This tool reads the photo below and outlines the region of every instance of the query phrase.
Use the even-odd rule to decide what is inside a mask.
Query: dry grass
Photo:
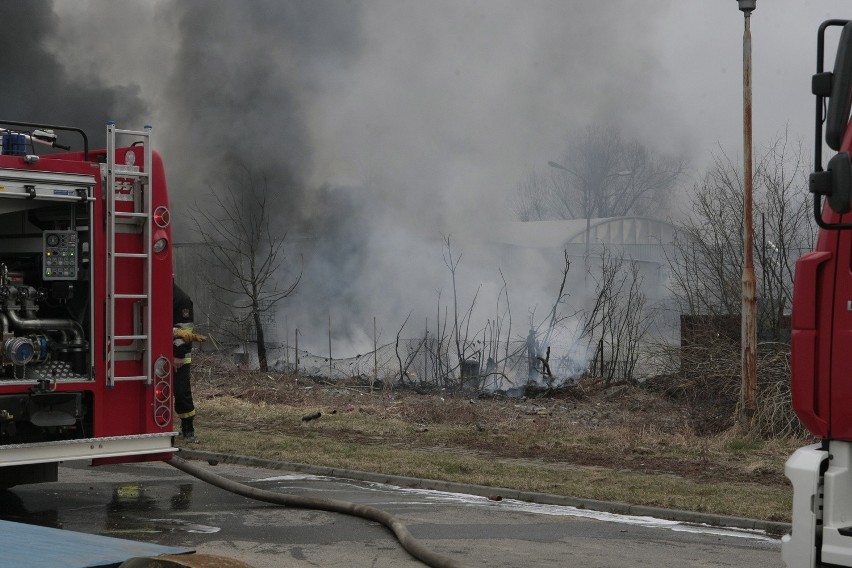
[[[409,391],[373,392],[357,384],[331,385],[289,375],[243,371],[212,364],[202,359],[194,370],[200,449],[252,455],[269,459],[444,480],[781,521],[789,521],[791,490],[783,474],[783,463],[793,450],[810,440],[791,438],[764,440],[741,436],[730,430],[720,434],[697,436],[690,424],[690,411],[666,396],[635,387],[608,387],[589,383],[578,389],[527,400],[413,393]],[[321,418],[304,422],[301,417],[318,410]]]

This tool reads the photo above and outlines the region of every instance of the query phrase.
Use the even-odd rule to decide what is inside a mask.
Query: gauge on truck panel
[[[77,248],[78,238],[77,232],[73,230],[49,230],[43,232],[43,264],[42,277],[44,281],[55,280],[76,280],[78,276]]]

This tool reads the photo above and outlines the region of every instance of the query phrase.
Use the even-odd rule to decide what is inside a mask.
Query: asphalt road
[[[21,486],[0,494],[0,519],[9,520],[193,549],[199,552],[234,557],[259,568],[301,566],[344,567],[359,566],[382,567],[424,566],[402,549],[388,529],[372,521],[319,511],[287,509],[246,499],[211,487],[163,463],[97,467],[75,464],[61,467],[59,483]],[[647,566],[660,567],[741,567],[782,568],[779,541],[760,532],[703,527],[645,517],[620,516],[560,506],[530,504],[509,499],[498,501],[460,494],[411,489],[235,465],[208,466],[205,462],[197,462],[228,478],[271,491],[369,504],[392,513],[407,525],[412,534],[431,549],[472,566],[508,567],[545,566],[600,568]]]

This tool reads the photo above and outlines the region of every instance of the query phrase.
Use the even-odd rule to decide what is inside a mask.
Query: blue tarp
[[[19,568],[78,568],[116,565],[131,558],[190,553],[191,550],[58,529],[0,520],[0,563],[4,566]]]

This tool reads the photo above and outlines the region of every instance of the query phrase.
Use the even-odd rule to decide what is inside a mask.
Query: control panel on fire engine
[[[42,276],[43,280],[75,280],[78,276],[77,250],[78,236],[75,230],[49,230],[43,232],[43,267]]]

